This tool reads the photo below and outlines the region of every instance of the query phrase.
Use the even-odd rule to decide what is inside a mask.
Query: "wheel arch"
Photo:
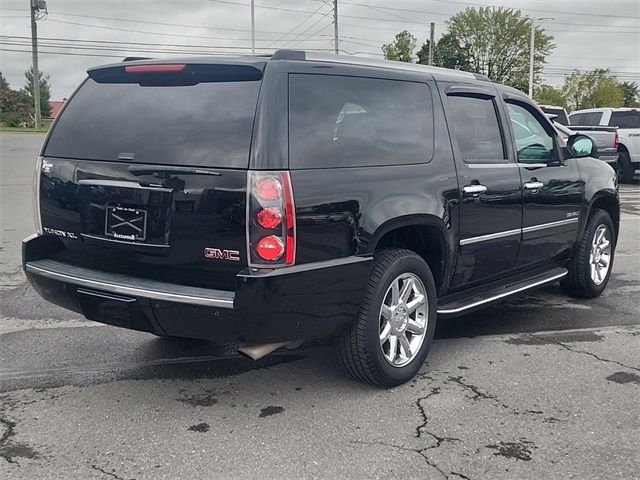
[[[433,215],[425,214],[398,217],[387,221],[378,228],[372,237],[368,245],[367,253],[373,253],[378,250],[386,248],[403,248],[414,251],[424,259],[433,274],[438,294],[442,294],[449,282],[450,276],[453,270],[453,258],[454,249],[452,244],[451,235],[443,220]]]
[[[601,209],[607,212],[611,218],[615,229],[615,237],[618,237],[620,222],[620,204],[618,196],[608,191],[600,191],[595,194],[590,201],[588,206],[586,218],[581,228],[581,235],[583,234],[588,219],[591,215],[594,209]]]

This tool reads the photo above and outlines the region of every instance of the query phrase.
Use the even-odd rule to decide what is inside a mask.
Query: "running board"
[[[439,304],[437,311],[439,315],[455,315],[464,313],[467,311],[521,292],[556,281],[567,275],[568,272],[566,268],[557,268],[529,278],[495,288],[491,290],[459,299],[443,304]]]

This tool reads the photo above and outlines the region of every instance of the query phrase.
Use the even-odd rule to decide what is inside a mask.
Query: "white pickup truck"
[[[617,165],[618,176],[620,181],[626,183],[631,182],[635,173],[640,167],[640,109],[636,108],[592,108],[573,112],[569,116],[570,125],[591,126],[618,126],[618,149],[619,155]]]

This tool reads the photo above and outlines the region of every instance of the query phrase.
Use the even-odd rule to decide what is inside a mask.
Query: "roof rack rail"
[[[125,57],[122,61],[123,62],[135,61],[144,60],[148,60],[153,58],[151,57],[138,57],[133,56],[129,57]]]

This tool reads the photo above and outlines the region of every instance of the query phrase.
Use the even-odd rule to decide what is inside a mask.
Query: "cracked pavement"
[[[556,284],[513,298],[484,310],[439,324],[427,363],[411,383],[387,391],[359,384],[345,376],[328,345],[305,345],[300,350],[277,352],[256,363],[230,354],[227,347],[188,341],[168,342],[146,334],[97,324],[41,301],[26,283],[20,269],[20,239],[31,232],[31,165],[43,136],[0,134],[2,192],[0,196],[0,479],[33,479],[316,478],[516,479],[640,479],[640,283],[640,185],[623,185],[622,231],[612,279],[606,294],[592,301],[568,299]]]

